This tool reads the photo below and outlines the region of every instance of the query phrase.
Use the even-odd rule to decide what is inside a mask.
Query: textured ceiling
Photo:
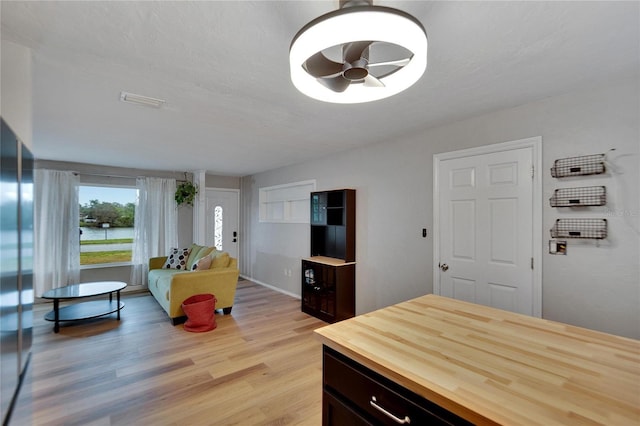
[[[1,2],[2,38],[29,47],[33,55],[33,147],[37,158],[129,167],[179,171],[206,170],[211,173],[242,176],[369,144],[409,137],[429,127],[638,74],[640,67],[640,2],[550,2],[374,1],[376,5],[395,7],[416,16],[426,28],[429,41],[427,73],[412,88],[394,97],[371,103],[352,105],[327,104],[303,96],[291,84],[288,71],[288,48],[295,33],[309,21],[338,7],[338,1],[271,1],[127,2],[105,1],[77,2]],[[118,102],[122,90],[167,100],[165,108],[155,109]]]

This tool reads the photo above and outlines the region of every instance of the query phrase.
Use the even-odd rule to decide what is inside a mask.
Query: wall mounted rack
[[[552,177],[557,178],[586,175],[601,174],[605,172],[605,166],[604,164],[605,154],[593,154],[595,155],[590,155],[566,158],[555,160],[554,165],[551,169],[551,173]]]
[[[602,206],[606,204],[607,199],[605,186],[592,186],[590,187],[566,188],[556,189],[553,195],[550,199],[550,203],[551,207],[569,207],[592,206]]]
[[[603,239],[607,237],[607,219],[557,219],[551,231],[551,238],[565,238],[588,239]]]

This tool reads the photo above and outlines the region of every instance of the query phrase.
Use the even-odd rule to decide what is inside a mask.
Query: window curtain
[[[40,297],[48,290],[79,282],[80,272],[80,240],[79,217],[79,198],[78,194],[79,178],[74,172],[40,169],[34,169],[34,287],[36,297]]]
[[[148,258],[167,255],[171,247],[177,247],[178,243],[177,220],[177,206],[175,201],[176,183],[175,179],[153,178],[137,178],[136,184],[138,191],[138,202],[135,213],[134,234],[132,261],[133,262],[130,285],[147,285]]]

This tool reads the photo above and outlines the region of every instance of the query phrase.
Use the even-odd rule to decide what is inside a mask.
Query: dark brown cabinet
[[[395,425],[400,424],[423,425],[470,425],[470,423],[445,409],[365,367],[349,358],[323,345],[323,425]]]
[[[330,323],[353,317],[355,313],[355,263],[346,263],[342,261],[330,258],[315,257],[302,260],[303,279],[302,284],[302,311]]]
[[[349,262],[355,262],[355,190],[350,189],[327,191],[311,193],[311,215],[310,219],[311,229],[311,256],[324,256],[343,260]]]
[[[331,323],[355,316],[355,189],[341,189],[338,190],[311,192],[310,203],[310,257],[302,260],[302,311]]]

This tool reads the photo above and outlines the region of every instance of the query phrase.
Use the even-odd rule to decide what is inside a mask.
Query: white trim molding
[[[206,172],[203,170],[192,171],[193,175],[193,180],[198,188],[198,192],[196,195],[193,210],[193,242],[200,245],[205,245],[206,221],[206,196],[205,192],[206,182]]]

